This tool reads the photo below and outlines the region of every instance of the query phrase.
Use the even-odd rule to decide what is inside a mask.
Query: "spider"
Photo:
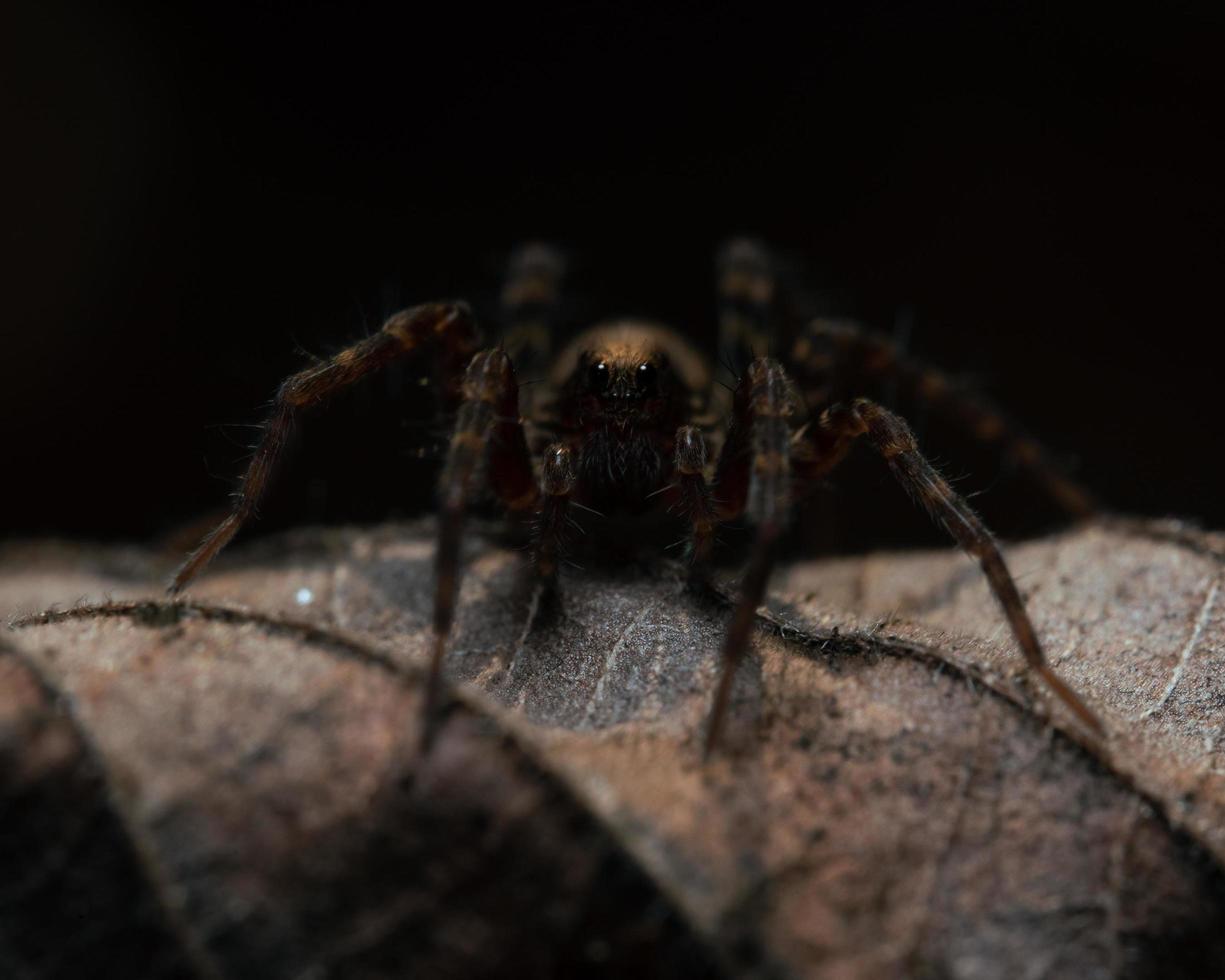
[[[869,399],[839,397],[872,375],[899,378],[928,400],[943,401],[972,432],[1018,462],[1071,514],[1083,517],[1094,507],[1087,493],[1059,472],[1039,446],[941,374],[906,358],[894,344],[844,321],[814,320],[799,330],[786,361],[751,353],[769,347],[776,308],[776,264],[763,245],[738,239],[721,250],[717,265],[720,343],[748,361],[728,399],[716,393],[711,366],[693,346],[671,329],[640,321],[615,321],[590,328],[566,345],[553,360],[544,394],[520,389],[515,368],[541,370],[549,358],[564,268],[560,254],[545,245],[527,245],[512,255],[501,296],[506,332],[500,345],[482,348],[472,312],[464,302],[427,303],[393,314],[378,333],[283,381],[230,512],[178,569],[168,589],[173,595],[186,587],[255,513],[297,419],[361,379],[399,360],[433,365],[444,410],[454,415],[454,426],[438,485],[439,515],[432,645],[422,734],[427,746],[438,716],[444,659],[455,612],[464,516],[481,494],[491,493],[508,513],[530,520],[534,570],[544,588],[553,590],[576,508],[611,515],[669,509],[687,524],[688,558],[696,572],[707,564],[718,526],[744,520],[754,529],[741,589],[721,651],[721,671],[710,707],[703,745],[704,757],[717,746],[736,669],[749,647],[751,632],[789,517],[808,489],[832,473],[858,439],[866,441],[915,500],[979,563],[1029,667],[1096,736],[1104,732],[1095,714],[1049,666],[1023,601],[991,532],[921,453],[904,419]],[[720,414],[730,418],[720,440]]]

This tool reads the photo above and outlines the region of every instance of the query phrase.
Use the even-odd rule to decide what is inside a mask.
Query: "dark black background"
[[[15,12],[9,98],[4,337],[0,374],[5,532],[148,538],[219,507],[239,470],[249,430],[280,377],[304,363],[298,348],[324,352],[363,334],[399,304],[460,294],[481,300],[513,242],[543,236],[569,246],[591,311],[651,313],[711,342],[711,254],[728,233],[753,232],[779,245],[834,306],[890,331],[901,309],[913,314],[912,350],[970,376],[1063,455],[1112,508],[1225,523],[1218,422],[1225,214],[1223,16],[1209,5],[1148,8],[936,2],[910,5],[852,3],[814,8],[803,23],[752,5],[631,11],[622,4],[512,5],[496,15],[468,6],[405,5],[397,15],[357,13],[350,4],[24,5]],[[303,516],[363,520],[429,490],[429,473],[370,412],[386,391],[345,406],[310,439],[311,471],[267,518],[271,527]],[[1027,530],[1025,484],[955,443],[933,439],[944,463],[1004,532]]]

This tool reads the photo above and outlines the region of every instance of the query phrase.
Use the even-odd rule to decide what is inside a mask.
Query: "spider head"
[[[662,350],[651,345],[609,342],[585,351],[579,358],[574,383],[585,416],[623,427],[646,425],[660,416],[670,399],[675,383],[667,357]]]
[[[589,432],[603,428],[618,439],[632,431],[672,434],[688,413],[693,403],[705,397],[711,383],[707,362],[675,333],[661,326],[637,320],[622,320],[596,325],[573,339],[558,355],[549,378],[559,396],[560,415],[571,425]]]

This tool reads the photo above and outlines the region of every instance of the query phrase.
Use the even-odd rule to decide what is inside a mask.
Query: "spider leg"
[[[533,542],[534,564],[541,579],[549,588],[555,584],[560,559],[562,555],[569,521],[569,506],[577,481],[577,468],[572,449],[561,443],[553,443],[546,449],[541,469],[540,490]]]
[[[533,378],[547,370],[561,305],[561,288],[566,269],[566,260],[560,251],[544,243],[530,242],[514,250],[509,258],[500,297],[504,333],[503,346],[514,360],[522,377]]]
[[[1021,468],[1064,511],[1075,518],[1086,518],[1099,508],[1089,491],[1072,479],[1039,442],[1006,417],[984,397],[940,371],[906,355],[892,340],[880,334],[864,330],[852,322],[814,320],[794,343],[791,361],[807,391],[811,392],[810,406],[814,409],[846,396],[849,384],[860,384],[875,378],[894,381],[904,390],[924,401],[979,440],[996,448],[1004,457]]]
[[[442,665],[453,621],[460,576],[460,551],[463,523],[467,508],[487,465],[489,483],[505,507],[512,512],[526,512],[537,508],[539,499],[524,431],[518,412],[519,391],[510,357],[502,349],[487,349],[475,354],[464,375],[461,403],[439,484],[440,509],[433,619],[434,634],[424,713],[423,743],[428,745],[432,736],[440,700]]]
[[[903,419],[867,399],[857,399],[849,405],[834,405],[822,415],[812,435],[814,454],[798,469],[802,477],[817,480],[835,467],[858,436],[865,436],[901,484],[982,568],[1029,666],[1086,726],[1099,736],[1105,732],[1097,716],[1048,664],[1031,620],[994,537],[970,507],[919,452],[914,435]]]
[[[445,389],[453,389],[460,371],[475,349],[476,332],[472,316],[465,304],[435,303],[420,306],[392,315],[377,333],[322,362],[288,378],[278,389],[270,416],[265,423],[253,457],[243,477],[231,513],[208,534],[177,571],[167,590],[174,595],[187,586],[256,512],[279,463],[293,425],[303,412],[318,406],[361,379],[400,358],[409,357],[428,347],[438,354]]]
[[[792,463],[791,454],[792,437],[790,420],[798,407],[796,393],[782,365],[766,357],[754,360],[739,382],[734,397],[732,422],[717,467],[716,482],[719,498],[717,517],[725,521],[743,513],[756,527],[748,565],[721,654],[721,671],[709,715],[704,746],[707,758],[718,742],[736,669],[748,649],[752,629],[775,559],[776,545],[783,532],[791,506]]]
[[[715,504],[705,476],[708,455],[706,442],[700,428],[687,424],[679,428],[676,433],[674,468],[677,475],[675,494],[677,505],[692,529],[687,558],[696,570],[709,555],[717,522]]]
[[[776,283],[773,259],[764,245],[751,239],[738,238],[725,244],[716,257],[716,277],[720,351],[742,366],[756,356],[769,354],[773,341]]]

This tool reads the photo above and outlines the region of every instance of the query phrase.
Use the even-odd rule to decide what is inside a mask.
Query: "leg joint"
[[[700,430],[694,426],[682,426],[677,431],[676,436],[675,465],[678,472],[684,476],[701,475],[704,471],[708,460],[705,440]]]
[[[574,454],[570,448],[562,444],[554,444],[547,449],[543,461],[541,481],[542,491],[549,496],[568,496],[573,493],[577,480]]]

